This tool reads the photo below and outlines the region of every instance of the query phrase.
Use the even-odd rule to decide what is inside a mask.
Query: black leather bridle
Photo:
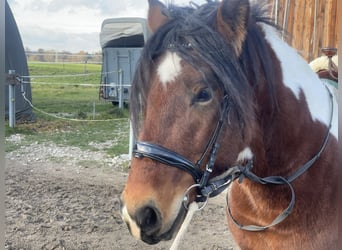
[[[231,105],[231,99],[225,94],[221,104],[222,108],[219,119],[209,141],[199,159],[194,163],[177,153],[159,145],[153,143],[141,141],[136,142],[133,152],[134,157],[140,159],[145,157],[169,166],[176,167],[190,174],[193,178],[199,190],[196,201],[201,201],[205,200],[209,197],[213,197],[223,191],[237,176],[235,178],[235,173],[224,174],[220,178],[216,178],[212,180],[209,180],[210,175],[213,171],[217,153],[220,147],[220,141],[225,121],[228,115]],[[211,151],[210,155],[204,171],[201,168],[203,161],[206,157],[209,151]],[[233,168],[237,171],[240,171],[236,168]]]
[[[259,177],[250,171],[253,166],[253,161],[249,160],[242,166],[238,165],[229,167],[228,170],[219,176],[209,179],[210,175],[213,171],[217,153],[219,149],[223,127],[229,112],[231,104],[229,96],[224,96],[222,103],[223,107],[218,121],[214,131],[206,147],[199,160],[195,164],[177,153],[159,145],[148,142],[138,141],[133,152],[134,157],[139,159],[144,158],[148,158],[166,165],[178,168],[190,174],[193,178],[196,184],[194,186],[198,188],[197,202],[207,201],[209,197],[216,196],[228,187],[235,179],[239,178],[240,184],[245,177],[254,182],[265,185],[269,184],[280,185],[287,185],[291,192],[291,199],[288,206],[268,225],[264,226],[256,225],[242,225],[233,218],[228,202],[228,194],[227,199],[228,213],[235,225],[241,229],[249,231],[263,231],[282,222],[293,210],[295,202],[295,193],[291,183],[310,168],[317,160],[325,148],[328,142],[332,125],[333,109],[333,97],[329,89],[326,87],[331,100],[331,109],[330,124],[322,144],[318,152],[313,157],[290,176],[289,177],[277,176]],[[205,170],[201,170],[201,165],[209,150],[211,151]]]

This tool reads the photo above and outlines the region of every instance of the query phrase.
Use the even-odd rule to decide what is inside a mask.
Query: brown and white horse
[[[227,200],[227,212],[229,228],[240,249],[336,249],[338,236],[337,213],[338,152],[337,105],[329,90],[296,52],[280,39],[277,31],[266,14],[265,5],[243,0],[224,0],[220,2],[209,1],[201,6],[178,7],[173,5],[165,6],[157,0],[149,0],[149,26],[154,33],[145,46],[132,85],[130,106],[137,139],[128,179],[122,195],[122,216],[133,236],[150,244],[172,239],[179,229],[187,213],[187,207],[190,203],[204,201],[220,192],[230,185]]]

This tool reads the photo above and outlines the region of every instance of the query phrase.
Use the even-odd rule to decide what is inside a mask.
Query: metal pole
[[[278,0],[275,0],[275,8],[274,6],[275,10],[274,9],[275,12],[275,24],[278,25]]]
[[[16,115],[15,98],[15,81],[13,81],[13,80],[15,77],[15,70],[9,70],[9,75],[12,80],[9,83],[9,127],[14,128],[16,123]]]
[[[318,7],[318,0],[315,0],[314,17],[314,21],[313,34],[312,41],[311,41],[313,46],[312,47],[312,51],[310,52],[313,52],[309,54],[309,58],[310,62],[312,60],[312,56],[310,55],[314,55],[315,49],[317,48],[315,48],[317,32],[317,23]]]
[[[119,71],[119,108],[122,109],[123,107],[123,71],[121,68]]]
[[[290,0],[286,0],[285,12],[284,14],[283,27],[282,36],[282,40],[284,40],[285,34],[287,32],[288,20],[288,14],[290,6]]]
[[[132,123],[130,120],[130,132],[129,137],[130,135],[129,142],[129,158],[131,161],[133,151],[134,143],[135,145],[135,140],[133,130]]]

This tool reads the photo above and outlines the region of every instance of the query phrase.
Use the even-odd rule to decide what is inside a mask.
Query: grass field
[[[31,78],[32,104],[38,109],[45,113],[35,110],[34,112],[37,117],[37,121],[33,123],[19,124],[14,128],[10,128],[6,124],[6,137],[16,133],[25,134],[26,139],[24,143],[29,144],[33,142],[41,143],[51,141],[61,145],[68,145],[77,146],[86,149],[97,150],[92,143],[101,143],[110,140],[116,140],[115,146],[107,149],[107,152],[112,155],[128,153],[129,131],[128,112],[127,108],[123,110],[113,106],[111,102],[100,101],[98,92],[101,74],[101,65],[87,64],[83,64],[29,63],[29,70]],[[14,150],[18,146],[6,141],[6,151]],[[54,116],[61,117],[56,119]]]
[[[31,87],[33,94],[33,101],[36,106],[45,107],[45,111],[53,113],[84,113],[84,114],[93,112],[94,101],[102,116],[106,109],[109,103],[99,102],[98,92],[99,82],[100,84],[101,65],[66,64],[56,64],[30,63],[29,68],[31,79]],[[41,77],[33,78],[38,75],[40,76],[44,75],[49,77]],[[83,74],[87,74],[84,76],[79,76]]]

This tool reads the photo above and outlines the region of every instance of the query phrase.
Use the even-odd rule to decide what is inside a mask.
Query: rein
[[[206,205],[209,198],[218,195],[228,187],[234,180],[239,179],[240,184],[245,177],[254,182],[265,185],[269,184],[278,185],[287,185],[291,192],[291,199],[287,208],[282,211],[268,226],[250,225],[243,225],[235,220],[231,212],[229,205],[228,192],[227,195],[227,207],[228,213],[234,223],[238,228],[249,231],[263,231],[282,222],[293,210],[295,202],[295,194],[294,189],[291,183],[309,169],[318,159],[326,147],[330,136],[330,130],[332,126],[333,112],[333,97],[327,86],[325,85],[331,101],[331,112],[329,126],[322,144],[318,152],[307,162],[289,177],[277,176],[259,177],[251,172],[253,165],[253,160],[247,161],[245,165],[230,166],[227,171],[222,174],[209,180],[210,175],[213,171],[216,156],[220,146],[219,142],[221,138],[224,123],[229,112],[230,104],[230,100],[228,96],[224,96],[222,104],[223,108],[221,114],[214,131],[204,151],[198,161],[195,164],[177,153],[159,145],[148,142],[138,141],[133,152],[134,157],[139,159],[146,158],[159,162],[163,164],[178,168],[188,173],[193,177],[195,184],[189,187],[186,191],[184,197],[187,202],[188,194],[192,188],[197,188],[199,193],[196,198],[195,202],[204,202],[203,206],[198,209],[202,209]],[[205,170],[203,172],[200,167],[204,158],[208,153],[210,149],[211,151]]]

